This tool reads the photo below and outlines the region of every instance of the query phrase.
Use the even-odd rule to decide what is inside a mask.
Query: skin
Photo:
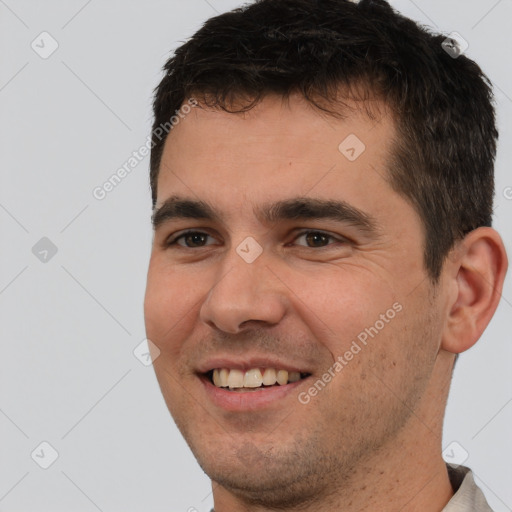
[[[456,245],[446,260],[439,283],[434,287],[423,265],[423,225],[415,210],[387,181],[386,165],[395,131],[392,115],[380,104],[378,120],[370,120],[358,107],[343,120],[324,115],[294,94],[287,100],[270,95],[246,114],[231,114],[215,109],[197,107],[176,125],[166,140],[158,182],[157,210],[171,195],[209,202],[219,213],[219,220],[173,219],[160,223],[155,231],[145,298],[146,335],[160,351],[153,364],[164,398],[175,421],[202,468],[212,480],[215,512],[284,510],[289,511],[441,511],[453,494],[441,453],[442,423],[455,355],[473,346],[496,310],[508,262],[500,236],[492,228],[478,228]],[[312,373],[285,396],[253,410],[230,411],[212,402],[197,371],[210,357],[239,358],[264,355],[274,357]],[[341,200],[375,218],[379,229],[373,235],[349,223],[323,219],[264,221],[254,213],[263,204],[298,197]],[[297,397],[308,390],[350,348],[353,341],[397,302],[403,308],[305,405]],[[353,163],[338,150],[339,143],[354,133],[367,147]],[[258,241],[263,253],[249,264],[235,250],[248,235]],[[205,235],[179,239],[179,245],[165,246],[165,241],[190,229]],[[308,238],[300,231],[320,231],[329,237]]]

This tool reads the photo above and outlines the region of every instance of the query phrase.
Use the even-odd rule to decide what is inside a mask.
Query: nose
[[[224,332],[235,334],[240,332],[250,324],[254,323],[273,325],[278,324],[286,312],[286,287],[273,270],[268,267],[263,256],[251,263],[247,263],[233,250],[231,254],[225,258],[217,276],[200,309],[200,319],[205,323]]]

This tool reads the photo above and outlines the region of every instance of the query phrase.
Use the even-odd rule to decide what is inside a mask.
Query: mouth
[[[280,387],[308,378],[311,374],[306,372],[290,371],[284,369],[270,368],[261,368],[257,367],[248,369],[244,371],[236,368],[215,368],[205,373],[204,376],[213,386],[236,393],[255,392],[271,388]]]

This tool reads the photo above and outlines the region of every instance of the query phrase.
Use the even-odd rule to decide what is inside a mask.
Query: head
[[[507,259],[499,236],[491,227],[494,184],[493,171],[497,135],[489,81],[475,63],[463,55],[453,59],[441,46],[447,36],[435,35],[398,14],[385,1],[304,0],[264,0],[211,19],[165,63],[165,76],[156,90],[150,176],[156,229],[145,303],[147,336],[161,351],[154,364],[161,389],[176,422],[204,470],[225,489],[245,500],[281,506],[314,499],[371,464],[372,457],[388,455],[400,443],[411,442],[413,432],[439,446],[442,419],[454,358],[476,342],[497,307]],[[213,369],[237,370],[251,380],[273,368],[289,371],[295,382],[253,391],[228,391],[213,384]],[[164,138],[161,130],[174,114],[177,120]]]
[[[390,185],[412,204],[422,221],[424,232],[424,265],[433,283],[438,279],[443,261],[456,240],[480,226],[491,226],[494,188],[494,164],[497,134],[490,83],[477,64],[463,55],[454,60],[443,48],[444,35],[435,35],[394,11],[384,0],[354,2],[347,0],[315,2],[307,0],[279,0],[274,2],[261,1],[211,19],[185,44],[180,47],[164,67],[165,75],[156,91],[154,106],[153,142],[150,177],[153,207],[157,201],[159,171],[166,138],[154,135],[189,98],[201,99],[205,103],[231,112],[250,109],[267,94],[274,93],[284,97],[296,91],[321,111],[342,117],[349,113],[343,104],[344,99],[357,98],[369,105],[378,100],[389,106],[397,132],[388,169]]]

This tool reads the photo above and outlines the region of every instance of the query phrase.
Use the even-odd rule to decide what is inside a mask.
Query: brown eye
[[[304,239],[306,243],[305,246],[311,248],[320,248],[325,247],[332,244],[329,243],[330,240],[334,240],[336,242],[342,242],[342,240],[338,239],[333,236],[323,232],[319,231],[306,231],[301,233],[296,237],[296,241],[302,238]],[[305,245],[303,244],[297,244],[300,245]]]
[[[192,248],[203,247],[207,245],[212,245],[205,242],[211,236],[207,233],[196,231],[189,231],[178,236],[172,239],[167,242],[167,246],[179,245],[179,246],[187,248]],[[183,241],[185,243],[179,243],[179,241]]]

